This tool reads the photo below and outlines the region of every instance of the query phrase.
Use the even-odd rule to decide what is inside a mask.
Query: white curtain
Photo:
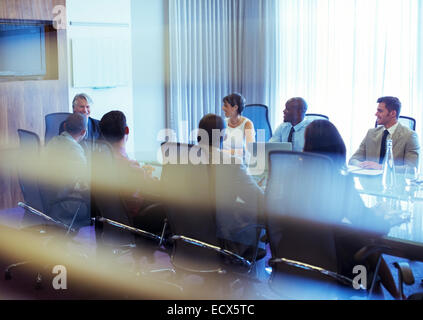
[[[422,0],[279,0],[280,23],[279,34],[280,50],[278,57],[280,67],[279,82],[279,100],[282,104],[292,96],[303,96],[309,104],[309,113],[325,113],[337,127],[345,141],[349,155],[358,148],[368,129],[375,124],[376,101],[378,97],[389,95],[398,97],[402,103],[402,115],[416,118],[418,135],[422,136],[423,131],[422,32]],[[277,121],[273,125],[281,121],[283,108],[274,110]]]
[[[222,115],[222,98],[234,91],[246,96],[247,104],[260,103],[273,107],[277,96],[276,79],[278,75],[277,60],[277,20],[277,0],[169,0],[168,17],[169,32],[168,45],[169,56],[167,94],[167,122],[168,128],[175,130],[179,141],[186,142],[195,139],[188,135],[196,128],[201,117],[208,113],[216,113]]]

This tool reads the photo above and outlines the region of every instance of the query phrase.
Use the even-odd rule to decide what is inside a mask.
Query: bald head
[[[288,100],[285,105],[285,110],[283,111],[284,115],[284,122],[289,122],[294,126],[304,120],[304,118],[308,108],[306,101],[303,98],[299,97],[295,97]]]

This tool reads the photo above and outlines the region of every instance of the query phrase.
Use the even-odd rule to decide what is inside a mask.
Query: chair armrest
[[[96,219],[97,221],[106,223],[111,225],[139,235],[147,237],[154,240],[160,241],[161,237],[157,235],[144,230],[132,227],[103,217],[97,217]]]
[[[394,267],[398,269],[399,290],[401,299],[406,299],[406,297],[404,293],[404,288],[403,284],[411,285],[415,283],[415,281],[414,276],[410,267],[408,263],[406,262],[397,262],[393,263]]]
[[[365,260],[371,255],[375,253],[381,253],[388,252],[393,249],[392,248],[388,246],[382,245],[373,244],[371,245],[365,246],[355,253],[354,258],[355,261],[361,262]]]
[[[390,237],[386,236],[381,237],[373,240],[371,245],[368,247],[374,247],[378,251],[385,254],[399,257],[404,258],[410,260],[419,261],[423,262],[423,244],[421,243],[405,240]]]
[[[24,203],[20,202],[17,205],[23,208],[29,212],[43,218],[48,221],[53,223],[67,230],[69,229],[69,226],[48,216],[42,212]],[[75,232],[75,229],[71,228],[70,230],[71,232]]]
[[[349,278],[334,272],[315,266],[300,262],[299,261],[291,260],[283,258],[273,258],[269,260],[269,264],[270,266],[274,266],[276,264],[282,263],[296,268],[300,268],[306,270],[319,273],[335,279],[345,284],[346,285],[351,286],[353,282],[353,280]]]
[[[232,252],[210,244],[191,238],[184,236],[179,235],[175,235],[170,238],[173,240],[180,240],[187,243],[200,247],[207,249],[212,250],[232,259],[246,266],[247,267],[251,267],[251,262],[250,262],[242,257]]]
[[[408,263],[406,262],[395,262],[393,265],[397,268],[400,274],[402,280],[405,284],[410,285],[414,284],[415,283],[415,279],[412,271]]]

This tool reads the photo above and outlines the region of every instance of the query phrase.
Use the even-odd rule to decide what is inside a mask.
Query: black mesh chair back
[[[174,155],[170,159],[175,161],[163,165],[161,180],[163,200],[166,204],[168,221],[173,235],[179,235],[205,242],[211,245],[221,246],[216,236],[215,203],[213,193],[214,188],[212,179],[211,166],[204,164],[192,164],[185,152],[201,152],[199,148],[191,145],[177,144],[162,144],[164,158],[169,159],[169,153]],[[220,258],[218,253],[188,243],[177,239],[174,243],[174,250],[172,254],[172,263],[175,268],[193,272],[217,272],[220,268]]]
[[[400,116],[398,121],[403,125],[408,127],[412,130],[415,131],[416,127],[416,120],[414,118],[405,116]]]
[[[316,120],[329,120],[329,117],[325,115],[321,114],[309,113],[305,115],[305,119],[313,121]]]
[[[227,185],[222,186],[221,177],[222,173],[218,164],[210,164],[209,149],[203,149],[199,146],[182,144],[164,143],[162,149],[164,164],[161,179],[163,199],[166,203],[168,219],[174,243],[174,249],[171,261],[175,268],[189,272],[204,274],[218,273],[223,270],[240,273],[249,273],[257,257],[258,243],[260,232],[253,224],[241,229],[234,235],[234,239],[228,239],[223,237],[217,221],[217,206],[220,214],[225,214],[225,207],[217,198],[218,188],[231,188]],[[250,235],[256,238],[251,240]],[[244,237],[248,237],[247,241]]]
[[[18,133],[20,144],[20,159],[28,164],[23,164],[26,169],[30,168],[32,163],[38,159],[40,150],[40,141],[39,137],[36,133],[18,128]],[[26,204],[40,211],[45,211],[40,192],[38,180],[35,176],[29,178],[27,174],[23,174],[19,169],[18,176],[19,182],[23,197]],[[25,213],[22,222],[22,226],[26,227],[32,225],[37,225],[43,223],[43,219],[31,214]]]
[[[253,122],[256,133],[256,141],[265,142],[269,140],[272,136],[272,131],[268,115],[268,108],[266,105],[258,104],[249,104],[251,105],[246,105],[242,115],[249,119]],[[258,135],[258,130],[264,130],[264,140],[259,138],[262,136]]]
[[[266,189],[265,200],[266,228],[270,243],[272,259],[284,259],[285,263],[277,263],[273,265],[272,280],[272,288],[281,289],[281,294],[301,299],[315,299],[323,296],[324,291],[328,298],[333,291],[328,288],[333,286],[337,288],[336,281],[318,272],[311,272],[300,267],[291,265],[288,261],[293,261],[318,267],[336,273],[338,268],[333,224],[337,222],[341,213],[336,210],[336,197],[333,193],[333,165],[331,159],[322,155],[315,154],[279,151],[272,151],[269,156],[269,179]],[[282,288],[291,288],[285,294]]]
[[[67,118],[71,113],[65,112],[62,112],[58,113],[52,113],[45,116],[45,126],[46,124],[45,137],[44,144],[46,145],[53,137],[59,135],[60,133],[60,128],[62,124]]]
[[[128,215],[121,197],[120,188],[124,182],[122,181],[123,177],[119,173],[120,171],[115,161],[111,146],[106,142],[102,141],[96,143],[94,151],[92,155],[92,174],[91,191],[95,204],[95,212],[102,217],[108,219],[130,226],[133,225],[132,220]],[[134,235],[108,224],[102,224],[101,228],[96,230],[99,234],[97,239],[100,240],[102,245],[109,247],[118,247],[135,243]]]

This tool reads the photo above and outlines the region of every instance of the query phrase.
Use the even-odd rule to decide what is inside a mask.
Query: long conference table
[[[371,239],[372,243],[376,246],[380,246],[385,248],[384,253],[401,257],[412,260],[423,261],[423,180],[413,182],[410,186],[406,185],[403,174],[396,174],[396,184],[393,191],[387,192],[383,190],[382,181],[382,171],[356,170],[351,170],[345,173],[351,175],[354,181],[354,185],[367,207],[372,207],[383,203],[386,209],[386,213],[392,221],[397,221],[392,226],[387,236]],[[265,190],[267,179],[267,170],[261,174],[257,175],[252,175],[253,179]],[[363,237],[368,236],[363,233]]]
[[[380,238],[378,244],[387,248],[384,253],[405,258],[410,260],[423,261],[423,181],[416,179],[407,185],[403,174],[396,174],[395,185],[392,190],[387,191],[383,189],[381,171],[369,173],[365,170],[362,172],[357,171],[349,173],[353,175],[356,190],[359,192],[366,206],[370,207],[382,203],[386,204],[392,213],[398,215],[398,219],[403,219],[403,222],[393,226],[387,236]]]
[[[395,179],[396,183],[393,189],[389,191],[384,190],[382,184],[382,176],[377,172],[374,174],[362,174],[352,172],[356,189],[360,194],[365,204],[370,207],[377,204],[384,203],[393,213],[407,220],[407,221],[399,225],[392,227],[388,236],[404,240],[423,244],[423,181],[416,180],[409,185],[405,184],[404,174],[397,174]]]
[[[397,215],[398,223],[392,226],[388,235],[376,240],[375,245],[383,246],[387,249],[385,253],[402,257],[412,260],[423,261],[423,181],[417,181],[408,186],[405,183],[403,175],[398,174],[396,180],[396,187],[394,192],[384,192],[382,185],[381,172],[376,172],[370,173],[367,171],[353,171],[348,173],[353,176],[355,187],[361,196],[365,205],[371,207],[383,203],[392,209],[386,214],[392,214]],[[252,178],[265,190],[267,179],[267,171],[259,175],[253,173]],[[157,163],[151,163],[155,168],[155,176],[159,179],[162,166]]]

